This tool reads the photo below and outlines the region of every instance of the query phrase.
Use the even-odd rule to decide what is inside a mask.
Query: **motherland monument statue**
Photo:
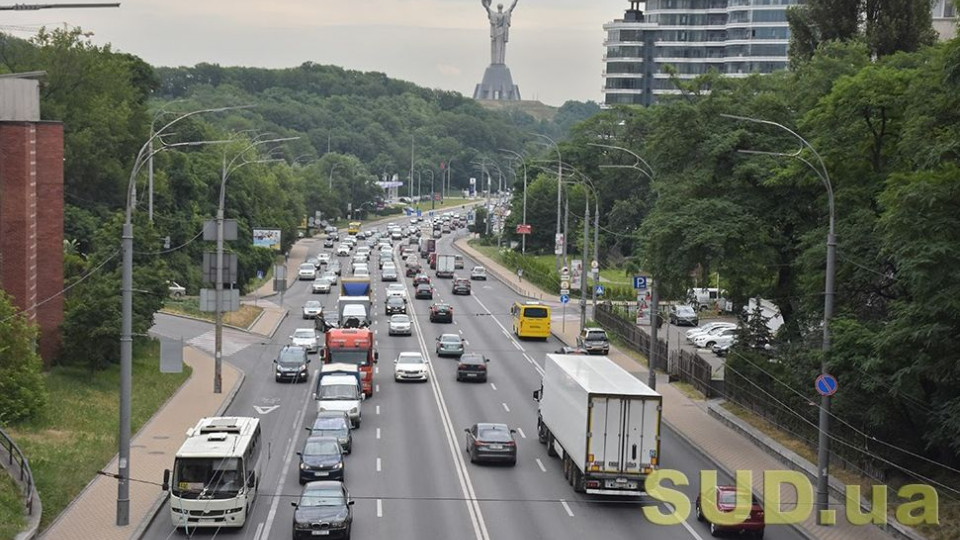
[[[506,44],[509,40],[509,31],[513,11],[516,7],[518,0],[514,0],[505,12],[503,4],[498,4],[495,12],[491,7],[492,0],[480,0],[483,6],[487,12],[490,24],[491,54],[491,61],[485,72],[482,82],[476,86],[473,99],[498,100],[520,100],[519,88],[513,84],[512,77],[508,68],[505,63]]]

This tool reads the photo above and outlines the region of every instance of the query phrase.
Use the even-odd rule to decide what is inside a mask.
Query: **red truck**
[[[335,363],[349,364],[358,366],[362,374],[362,386],[365,396],[370,397],[373,393],[373,365],[378,362],[378,353],[375,348],[373,331],[366,328],[335,328],[327,331],[325,335],[325,343],[320,352],[320,357],[324,364]]]

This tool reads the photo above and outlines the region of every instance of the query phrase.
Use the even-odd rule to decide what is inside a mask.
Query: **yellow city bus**
[[[362,223],[358,221],[351,221],[348,226],[348,231],[347,231],[349,235],[356,235],[360,232],[360,228]]]
[[[513,330],[516,336],[523,338],[538,338],[546,340],[550,334],[550,325],[551,311],[549,307],[538,302],[515,302],[511,309],[511,313],[513,320]]]

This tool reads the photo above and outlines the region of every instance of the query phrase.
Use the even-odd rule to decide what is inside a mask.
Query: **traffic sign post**
[[[648,284],[648,276],[633,276],[633,289],[643,290],[647,288]]]
[[[838,383],[835,377],[825,373],[818,376],[815,381],[815,387],[817,392],[822,396],[832,396],[838,391]]]
[[[600,296],[604,295],[605,291],[603,285],[598,285],[595,287],[595,291],[598,296]]]
[[[560,302],[564,304],[568,303],[569,301],[569,294],[561,294],[560,297]]]

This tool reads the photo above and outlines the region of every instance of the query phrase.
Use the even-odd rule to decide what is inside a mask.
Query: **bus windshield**
[[[173,478],[171,493],[178,497],[192,499],[223,499],[235,497],[243,486],[242,475],[242,459],[234,457],[222,458],[177,458],[174,465]]]
[[[524,307],[522,313],[522,317],[533,318],[547,318],[547,309],[543,307]]]
[[[365,366],[369,364],[368,359],[368,351],[354,349],[346,350],[330,349],[330,362],[337,363],[342,363],[361,366]]]

